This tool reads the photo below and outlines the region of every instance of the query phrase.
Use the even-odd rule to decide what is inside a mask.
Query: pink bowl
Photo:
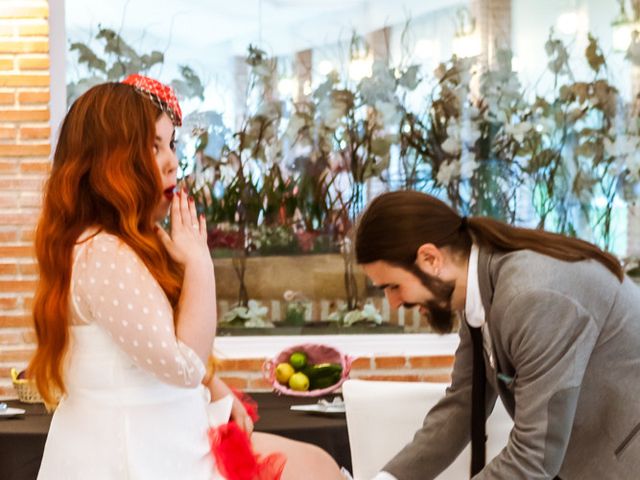
[[[287,395],[303,397],[313,397],[325,395],[339,388],[349,375],[353,358],[340,352],[333,347],[327,345],[307,343],[293,346],[286,349],[281,352],[275,357],[266,361],[263,365],[263,375],[272,385],[276,392]],[[323,389],[319,389],[308,391],[298,391],[290,389],[288,386],[280,384],[275,377],[275,369],[278,364],[284,362],[288,362],[290,355],[298,351],[306,352],[309,364],[332,363],[338,363],[342,365],[342,371],[340,380],[335,384]]]

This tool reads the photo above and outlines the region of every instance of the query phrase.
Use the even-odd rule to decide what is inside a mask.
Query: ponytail
[[[381,260],[407,268],[414,264],[418,248],[425,243],[432,243],[438,247],[448,247],[454,252],[468,255],[473,241],[490,250],[507,252],[528,249],[561,260],[572,262],[590,259],[600,262],[622,282],[624,275],[623,270],[616,257],[585,241],[545,231],[515,227],[487,217],[460,217],[456,211],[435,197],[415,191],[397,191],[383,194],[373,200],[363,214],[357,226],[355,246],[357,263],[364,264]]]
[[[545,231],[515,227],[488,217],[473,217],[467,219],[467,228],[473,235],[478,244],[488,247],[493,250],[506,251],[522,250],[526,249],[561,260],[571,262],[592,259],[601,263],[622,282],[624,274],[621,264],[612,254],[603,251],[596,246],[583,240]]]

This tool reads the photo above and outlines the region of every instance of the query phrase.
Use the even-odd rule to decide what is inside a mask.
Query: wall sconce
[[[307,96],[311,94],[312,92],[312,88],[311,83],[309,80],[305,80],[302,86],[302,94],[305,96]]]
[[[589,30],[585,28],[586,18],[577,11],[568,11],[559,15],[556,20],[556,28],[562,35],[574,35],[581,30]]]
[[[370,56],[366,56],[362,57],[356,57],[351,60],[349,64],[349,77],[354,81],[358,82],[364,78],[372,76],[372,69],[373,61]]]
[[[298,83],[297,79],[290,77],[284,77],[279,80],[277,85],[278,91],[283,97],[288,98],[296,98],[298,93]]]
[[[418,59],[423,60],[434,58],[434,55],[436,48],[435,42],[433,40],[422,38],[417,41],[414,47],[414,54]]]
[[[353,81],[358,82],[366,77],[370,77],[372,74],[373,59],[368,46],[362,38],[354,35],[351,42],[350,49],[350,60],[348,68],[348,72],[349,76]]]
[[[478,56],[481,52],[480,38],[476,28],[476,22],[467,7],[458,9],[456,15],[457,19],[456,24],[456,29],[453,40],[453,53],[457,56],[463,58]]]
[[[639,19],[640,13],[636,9],[632,2],[634,13],[632,18],[627,13],[625,7],[625,0],[618,0],[620,8],[618,15],[612,22],[612,44],[615,51],[622,52],[627,52],[632,41],[635,32],[640,32],[640,23]]]
[[[321,75],[325,76],[335,70],[335,68],[333,64],[330,60],[323,60],[319,62],[318,66],[318,70]]]

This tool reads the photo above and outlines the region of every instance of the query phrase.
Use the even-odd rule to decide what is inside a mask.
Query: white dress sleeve
[[[133,250],[116,236],[104,233],[99,234],[76,247],[73,269],[71,297],[73,307],[84,322],[96,324],[105,329],[138,367],[153,374],[163,382],[184,387],[197,387],[202,381],[207,370],[202,361],[194,351],[176,337],[174,323],[174,312],[162,288]]]

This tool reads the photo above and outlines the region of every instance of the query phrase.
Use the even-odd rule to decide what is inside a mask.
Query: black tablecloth
[[[314,403],[319,399],[278,396],[272,393],[253,393],[252,396],[258,404],[260,418],[255,427],[256,431],[271,433],[317,445],[326,450],[339,464],[351,471],[351,461],[346,422],[343,414],[328,416],[292,411],[288,408],[292,405]],[[0,480],[35,480],[37,475],[52,415],[47,414],[42,404],[25,404],[15,401],[8,401],[9,406],[22,408],[27,411],[25,415],[14,419],[0,419]]]

